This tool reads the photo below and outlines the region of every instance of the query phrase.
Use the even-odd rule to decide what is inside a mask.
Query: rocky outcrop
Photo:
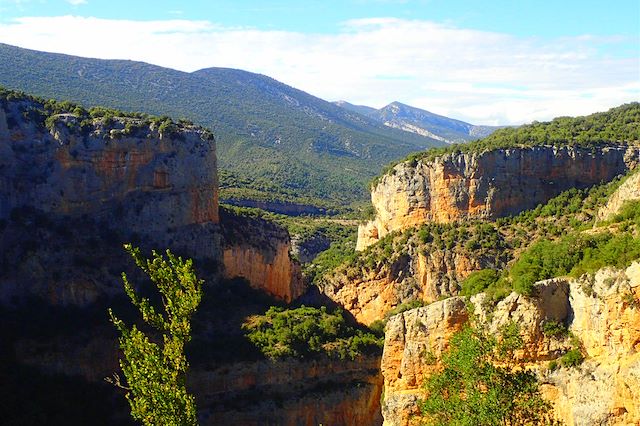
[[[427,303],[433,302],[444,296],[456,295],[459,291],[458,282],[467,277],[472,271],[495,266],[495,259],[473,253],[460,248],[449,250],[433,250],[429,252],[420,252],[410,247],[407,252],[379,268],[341,271],[325,277],[319,285],[324,294],[350,312],[359,322],[367,324],[383,318],[386,313],[401,304],[417,300]]]
[[[222,246],[224,274],[226,278],[242,277],[246,279],[252,287],[263,291],[282,300],[289,302],[303,294],[306,289],[302,276],[300,264],[290,256],[291,242],[287,230],[271,222],[258,218],[254,218],[237,216],[229,212],[221,210],[223,239]]]
[[[605,221],[610,219],[620,211],[625,202],[630,201],[640,200],[640,173],[634,173],[633,175],[629,176],[611,196],[606,204],[599,209],[597,217],[599,221]]]
[[[379,368],[380,357],[360,357],[354,361],[332,359],[267,361],[238,363],[222,366],[214,365],[209,368],[197,366],[189,377],[188,387],[196,394],[202,424],[221,425],[259,425],[266,424],[315,426],[319,424],[334,425],[378,425],[382,423],[379,404],[382,388],[382,379]]]
[[[543,395],[552,402],[557,418],[566,424],[589,425],[619,425],[638,424],[640,418],[640,263],[635,263],[625,270],[604,269],[591,276],[586,275],[578,280],[552,279],[537,284],[531,298],[513,293],[491,309],[483,294],[470,299],[474,313],[489,331],[497,333],[501,326],[513,321],[519,325],[525,346],[515,354],[517,361],[539,373]],[[383,406],[384,425],[412,425],[411,414],[417,414],[416,401],[424,396],[421,389],[423,378],[437,367],[434,362],[446,347],[448,338],[466,321],[468,313],[465,303],[461,298],[451,298],[393,316],[387,324],[382,366],[385,385]],[[553,370],[548,368],[550,361],[557,359],[575,344],[569,337],[545,335],[543,325],[550,320],[564,323],[575,338],[581,342],[580,349],[587,358],[579,367],[563,367]]]
[[[570,318],[570,330],[581,342],[587,360],[577,369],[558,369],[544,376],[543,392],[553,402],[556,413],[566,424],[587,425],[627,425],[640,423],[640,264],[635,263],[624,272],[610,269],[600,271],[594,277],[570,282],[570,305],[573,318]]]
[[[7,303],[35,296],[52,304],[87,306],[100,298],[122,293],[119,274],[128,265],[120,254],[122,242],[132,242],[146,249],[170,247],[176,253],[212,263],[219,263],[218,198],[215,144],[210,132],[196,126],[172,124],[171,130],[163,129],[155,122],[136,117],[81,118],[69,113],[43,116],[45,108],[41,101],[27,97],[16,96],[0,100],[0,218],[2,236],[0,243],[0,301]]]
[[[617,175],[624,174],[638,163],[639,148],[635,146],[604,144],[596,149],[573,146],[544,146],[502,149],[476,153],[452,153],[432,159],[400,163],[380,179],[371,192],[371,199],[377,213],[375,219],[359,227],[357,249],[362,250],[394,230],[400,230],[430,221],[445,223],[473,218],[488,219],[515,214],[527,209],[531,209],[570,188],[582,188],[613,179]]]
[[[409,425],[409,419],[418,413],[417,401],[422,396],[421,387],[424,377],[434,371],[435,365],[428,359],[432,356],[439,356],[446,350],[450,337],[467,322],[468,315],[463,298],[453,297],[424,307],[398,314],[388,321],[385,331],[385,341],[381,365],[381,369],[384,379],[384,399],[382,403],[382,411],[385,425]]]

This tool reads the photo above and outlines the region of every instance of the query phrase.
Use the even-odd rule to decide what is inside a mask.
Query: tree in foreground
[[[557,424],[553,419],[550,404],[543,399],[539,391],[537,378],[533,372],[524,370],[514,365],[513,352],[523,344],[517,326],[512,324],[504,328],[501,338],[497,339],[480,330],[467,326],[451,338],[449,350],[443,355],[441,370],[425,379],[424,387],[428,396],[418,403],[426,425],[454,425],[459,426],[492,425],[538,425]]]
[[[197,425],[195,402],[194,397],[186,392],[185,380],[188,364],[184,352],[184,345],[191,340],[191,318],[201,301],[203,281],[196,278],[191,260],[184,261],[167,250],[165,258],[153,251],[151,260],[143,258],[139,249],[127,244],[124,248],[133,258],[138,267],[146,273],[157,288],[161,296],[164,313],[155,309],[148,298],[140,298],[124,272],[122,275],[125,292],[141,313],[143,321],[159,332],[149,337],[135,325],[128,327],[109,309],[111,320],[120,333],[119,343],[125,357],[119,361],[127,383],[122,384],[117,373],[107,381],[127,390],[126,397],[130,405],[132,417],[145,425]]]

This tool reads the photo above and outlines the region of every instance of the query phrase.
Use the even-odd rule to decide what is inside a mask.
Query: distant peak
[[[410,105],[397,101],[393,101],[387,106],[390,107],[394,107],[404,109],[416,109],[416,108]]]

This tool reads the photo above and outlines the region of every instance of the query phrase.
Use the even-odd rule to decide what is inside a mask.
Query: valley
[[[187,347],[186,389],[195,396],[199,424],[252,425],[411,425],[438,420],[426,407],[435,393],[425,383],[445,370],[461,334],[470,324],[497,344],[513,338],[507,365],[509,374],[525,371],[548,406],[544,414],[564,424],[620,425],[640,423],[640,107],[634,102],[592,115],[504,128],[476,126],[394,102],[381,110],[342,103],[335,105],[261,75],[221,67],[186,73],[136,62],[96,60],[30,51],[0,44],[0,58],[12,58],[0,72],[0,107],[0,317],[2,321],[2,417],[10,424],[131,424],[123,390],[103,382],[120,367],[117,334],[106,312],[110,307],[128,323],[144,327],[122,289],[121,272],[126,272],[150,304],[164,304],[121,247],[130,242],[145,254],[166,249],[192,261],[198,277],[204,280],[202,303],[193,318],[193,340]],[[20,65],[35,72],[18,78]],[[488,394],[489,381],[476,390]],[[427,123],[436,127],[411,133]],[[365,200],[369,180],[371,205]]]

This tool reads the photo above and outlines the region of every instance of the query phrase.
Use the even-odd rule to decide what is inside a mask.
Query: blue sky
[[[360,0],[262,1],[254,0],[178,1],[157,0],[152,2],[144,1],[102,0],[56,0],[1,0],[3,20],[24,16],[52,16],[69,14],[116,19],[158,20],[176,18],[217,22],[230,26],[236,26],[293,31],[329,33],[338,31],[343,21],[368,17],[390,17],[448,22],[460,27],[506,33],[522,36],[538,36],[545,37],[618,34],[638,37],[640,29],[640,3],[636,0],[557,0],[553,1],[529,0]]]
[[[379,107],[395,100],[479,124],[510,124],[549,119],[558,115],[585,114],[640,99],[640,4],[639,0],[595,1],[498,0],[494,1],[428,0],[256,1],[238,0],[196,1],[0,0],[0,42],[36,49],[85,56],[139,60],[186,71],[213,66],[235,67],[268,75],[325,99],[339,99]]]

